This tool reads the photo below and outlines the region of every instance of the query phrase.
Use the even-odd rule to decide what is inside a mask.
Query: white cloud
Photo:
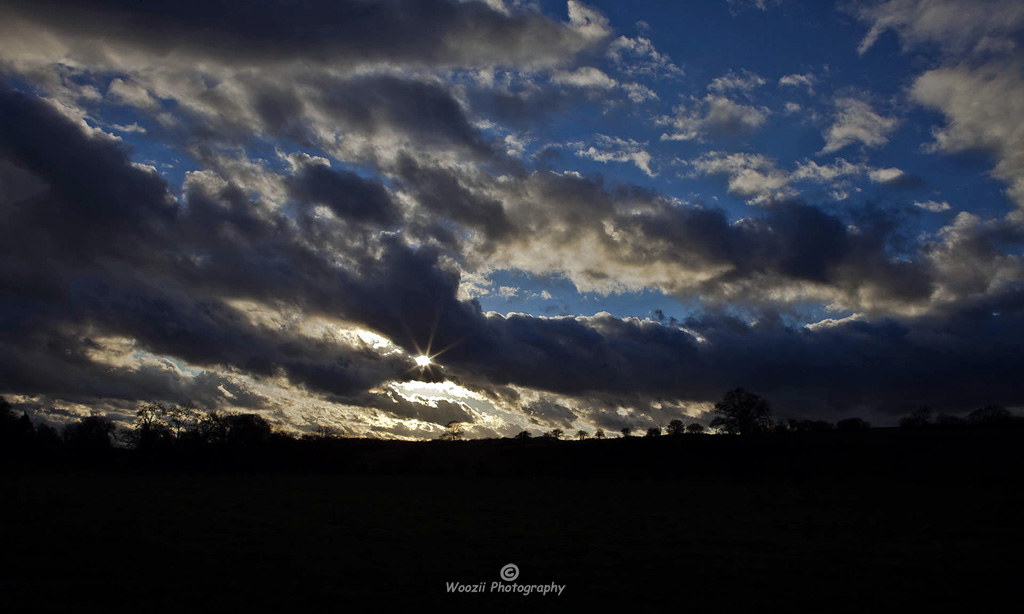
[[[905,177],[905,173],[901,169],[889,167],[890,168],[883,168],[873,169],[869,171],[868,175],[871,180],[877,183],[888,183],[900,180],[901,178]]]
[[[858,47],[858,52],[864,54],[887,29],[896,31],[904,47],[937,42],[945,51],[994,52],[1012,50],[1016,45],[1011,35],[1024,27],[1024,4],[1018,0],[987,0],[983,2],[976,0],[892,0],[862,7],[857,15],[872,25]]]
[[[814,75],[810,73],[804,74],[791,74],[781,77],[778,82],[779,86],[801,87],[805,87],[809,93],[813,94],[816,81]]]
[[[837,158],[832,164],[821,165],[811,160],[805,160],[798,164],[797,170],[792,173],[791,178],[795,180],[811,180],[817,182],[830,182],[841,178],[863,173],[865,169],[864,165],[853,164],[843,158]]]
[[[941,212],[950,210],[951,208],[948,202],[942,201],[942,202],[931,200],[933,201],[926,201],[922,202],[916,201],[914,205],[925,210],[933,212]]]
[[[626,83],[621,86],[627,93],[628,98],[634,103],[639,104],[651,100],[656,100],[659,98],[656,92],[647,87],[637,83]]]
[[[574,71],[557,71],[552,76],[552,81],[560,84],[584,88],[611,89],[619,85],[616,81],[597,68],[596,67],[582,67]]]
[[[615,137],[597,134],[597,146],[592,145],[583,150],[582,143],[575,153],[579,156],[601,162],[621,162],[632,163],[649,176],[657,175],[651,168],[652,157],[644,148],[645,144],[631,139],[627,140]]]
[[[890,133],[894,130],[898,122],[896,118],[882,116],[875,112],[869,103],[855,98],[840,98],[835,101],[836,112],[832,124],[824,135],[826,143],[820,153],[829,153],[857,143],[870,147],[882,146],[888,142]]]
[[[748,199],[753,205],[798,195],[796,184],[800,182],[827,185],[830,196],[836,200],[844,200],[853,192],[860,191],[850,183],[858,177],[866,177],[875,182],[884,183],[903,177],[903,171],[895,168],[875,168],[863,163],[852,163],[843,158],[837,158],[830,164],[822,164],[806,159],[797,163],[796,169],[790,172],[780,168],[774,160],[759,154],[712,152],[690,163],[694,169],[703,174],[728,175],[728,191],[736,196]]]
[[[746,70],[743,70],[738,73],[730,70],[726,74],[716,78],[708,85],[707,90],[720,94],[730,91],[738,91],[745,92],[764,85],[766,83],[765,79],[756,74]]]
[[[864,314],[860,313],[855,313],[851,315],[843,318],[834,319],[832,318],[828,318],[815,322],[804,325],[804,328],[814,332],[825,330],[846,324],[846,323],[860,321],[864,319]]]
[[[621,72],[633,76],[666,77],[683,77],[684,71],[673,63],[668,56],[657,51],[651,41],[644,37],[629,38],[621,35],[608,46],[607,56]]]
[[[993,174],[1009,184],[1009,194],[1024,208],[1024,121],[1024,80],[1017,65],[992,64],[978,68],[963,66],[935,69],[920,76],[912,87],[911,95],[919,103],[943,112],[948,120],[945,128],[935,128],[933,150],[947,152],[981,149],[992,151],[998,160]]]
[[[676,115],[670,118],[662,118],[661,123],[671,125],[672,131],[662,135],[661,140],[692,140],[700,138],[709,130],[733,134],[755,131],[765,124],[769,112],[768,108],[739,104],[723,96],[708,94],[704,98],[689,105],[679,105],[673,109]]]
[[[765,12],[770,4],[780,4],[782,0],[726,0],[731,12],[735,14],[738,8],[754,8]]]
[[[701,174],[727,175],[728,192],[753,204],[758,204],[793,195],[788,186],[790,181],[786,172],[778,167],[775,161],[760,154],[714,152],[710,152],[689,163]]]
[[[597,10],[575,0],[569,0],[567,8],[570,25],[578,32],[588,39],[602,39],[611,33],[607,18]]]
[[[120,124],[110,124],[110,128],[116,131],[130,133],[144,134],[147,132],[145,128],[134,122],[131,124],[122,125]]]
[[[134,82],[118,78],[111,81],[107,91],[107,97],[112,101],[148,110],[155,109],[159,104],[157,100],[143,87]]]

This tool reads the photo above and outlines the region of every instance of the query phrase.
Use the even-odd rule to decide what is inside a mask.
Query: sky
[[[1024,408],[1024,261],[1024,4],[1016,0],[906,0],[870,1],[728,0],[701,2],[354,0],[141,3],[133,0],[0,0],[0,393],[35,418],[60,423],[97,412],[128,422],[140,401],[195,402],[206,409],[259,413],[284,430],[301,433],[326,425],[351,436],[432,440],[450,420],[464,421],[469,438],[512,436],[520,431],[645,429],[677,419],[706,424],[724,391],[741,386],[768,399],[777,417],[835,420],[856,416],[886,426],[920,405],[955,414],[991,403]]]

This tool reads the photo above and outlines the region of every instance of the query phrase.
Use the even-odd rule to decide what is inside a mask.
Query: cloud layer
[[[477,435],[511,435],[523,428],[652,426],[680,416],[697,417],[726,390],[740,385],[764,394],[790,415],[892,417],[922,403],[958,411],[990,400],[1024,405],[1019,347],[1024,341],[1020,217],[982,215],[943,194],[902,196],[912,176],[888,162],[868,159],[895,139],[906,117],[866,94],[831,90],[815,72],[728,70],[690,86],[685,72],[647,38],[618,35],[601,11],[573,1],[558,18],[499,2],[313,2],[300,8],[271,1],[218,9],[186,3],[143,9],[136,3],[53,2],[4,2],[0,40],[6,48],[0,97],[0,298],[0,391],[29,407],[89,405],[127,416],[136,401],[158,399],[266,412],[292,429],[327,423],[357,434],[432,438],[449,419],[471,423]],[[952,35],[966,54],[915,76],[908,101],[943,118],[926,146],[933,156],[982,149],[995,159],[993,173],[1019,204],[1024,199],[1020,64],[1013,54],[976,59],[982,31],[1007,38],[1017,27],[972,21]],[[594,308],[564,315],[489,311],[482,306],[492,277],[511,271],[535,280],[528,292],[500,283],[494,295],[557,300],[539,280],[561,280],[574,291],[560,300],[645,295],[686,309],[626,316]],[[889,3],[858,14],[868,25],[861,52],[869,54],[883,31],[896,30],[908,47],[945,35],[955,25],[911,3]],[[782,120],[785,99],[764,98],[771,89],[819,106],[803,128],[816,142],[788,162],[754,148]],[[566,129],[590,121],[579,108],[609,119],[580,137]],[[736,203],[701,197],[706,182]],[[658,93],[668,82],[690,88],[674,97]],[[436,354],[434,367],[417,367],[415,355]],[[621,117],[646,127],[635,139]],[[634,175],[624,180],[603,177],[621,167]],[[875,190],[878,200],[855,198],[859,190]]]

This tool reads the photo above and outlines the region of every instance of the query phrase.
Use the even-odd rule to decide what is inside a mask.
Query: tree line
[[[871,428],[871,424],[860,417],[845,418],[834,423],[818,419],[798,419],[774,420],[771,404],[762,397],[739,387],[725,393],[722,399],[715,404],[710,429],[721,433],[739,435],[841,431],[845,432],[860,431]],[[926,407],[917,408],[898,422],[901,428],[920,429],[925,428],[1024,427],[1024,417],[1014,415],[1002,405],[992,404],[974,410],[962,417],[942,413],[933,419],[931,410]],[[665,427],[651,426],[644,433],[643,437],[698,435],[706,433],[709,429],[697,421],[686,425],[682,420],[674,419]],[[457,440],[465,437],[462,422],[452,421],[447,424],[441,440]],[[585,430],[576,431],[575,438],[582,441],[588,438],[605,439],[608,435],[601,427],[592,434]],[[563,429],[556,428],[539,435],[541,439],[562,440],[568,436]],[[620,438],[634,437],[634,428],[622,427],[619,431]],[[530,439],[534,436],[525,429],[513,437],[517,439]]]
[[[30,449],[43,452],[95,453],[115,447],[130,448],[144,455],[154,455],[171,450],[192,450],[204,448],[253,448],[281,442],[327,442],[343,439],[342,433],[330,427],[320,427],[300,437],[276,429],[259,414],[209,411],[190,403],[178,404],[148,402],[138,405],[133,423],[127,427],[119,427],[108,417],[95,415],[81,418],[59,430],[45,423],[34,424],[27,414],[17,415],[10,403],[0,396],[0,442],[5,452]],[[726,434],[743,435],[839,431],[862,431],[872,427],[867,421],[856,417],[840,420],[834,424],[823,420],[797,419],[775,420],[770,402],[758,395],[737,387],[727,392],[714,407],[710,429],[698,422],[685,423],[679,419],[671,420],[665,428],[654,426],[635,434],[632,427],[622,427],[617,434],[620,438],[671,436],[697,436],[712,431]],[[1001,405],[986,405],[963,416],[944,414],[934,415],[928,407],[921,407],[900,419],[899,426],[906,429],[942,429],[988,427],[1024,427],[1024,417],[1016,416]],[[599,428],[592,433],[581,429],[571,435],[556,427],[536,437],[545,440],[578,439],[605,439],[612,435]],[[439,439],[453,441],[465,439],[464,423],[452,421],[446,425]],[[535,437],[525,429],[510,439],[527,440]]]

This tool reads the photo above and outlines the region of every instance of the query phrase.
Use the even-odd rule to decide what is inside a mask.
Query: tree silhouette
[[[741,388],[737,388],[727,392],[721,401],[717,402],[714,407],[714,411],[717,415],[710,424],[713,428],[719,428],[727,433],[744,435],[767,432],[771,425],[771,408],[769,403],[760,396],[746,391]]]
[[[660,427],[649,427],[646,432],[646,437],[656,437],[662,434]]]
[[[945,413],[939,413],[936,417],[934,422],[935,426],[947,428],[953,427],[953,428],[965,426],[969,424],[968,420],[962,417]]]
[[[705,428],[702,424],[694,422],[690,424],[686,427],[686,432],[689,434],[702,434],[705,432]]]
[[[602,428],[598,428],[595,432],[594,437],[596,439],[603,439],[606,437],[605,432]]]
[[[989,405],[972,411],[968,414],[967,419],[971,424],[986,426],[1005,424],[1013,421],[1013,415],[1006,408],[1001,405]]]
[[[328,441],[342,439],[343,435],[341,431],[334,427],[321,425],[319,425],[311,432],[303,435],[302,440],[321,441]]]
[[[46,452],[52,452],[60,446],[61,440],[58,431],[53,427],[47,424],[43,423],[36,428],[36,443],[39,448]]]
[[[185,431],[194,430],[202,416],[202,412],[198,408],[192,401],[184,404],[176,404],[167,409],[167,422],[176,440],[179,439]]]
[[[164,420],[168,413],[167,407],[158,402],[142,403],[136,411],[136,420],[132,426],[133,432],[129,439],[137,449],[148,451],[160,446],[168,444],[171,438],[171,432]]]
[[[631,436],[632,430],[630,427],[624,427],[619,431],[622,433],[622,437],[627,438]]]
[[[20,417],[16,416],[14,409],[6,399],[0,397],[0,448],[4,451],[11,449],[24,449],[31,446],[35,438],[36,430],[27,414],[23,413]]]
[[[445,431],[441,436],[441,440],[454,441],[462,439],[464,435],[464,431],[461,422],[457,421],[450,421],[445,426]]]
[[[194,438],[198,443],[205,444],[214,444],[226,442],[229,425],[228,422],[228,417],[217,411],[212,411],[208,413],[201,413],[191,433],[194,433]]]
[[[582,441],[586,439],[589,435],[590,434],[586,431],[581,429],[582,430],[578,430],[576,434],[578,439]]]
[[[532,436],[530,432],[526,430],[523,430],[513,437],[516,439],[528,439],[532,438]]]
[[[833,430],[833,424],[823,420],[799,419],[788,419],[787,424],[788,430],[794,432],[825,432]]]
[[[231,415],[225,418],[228,427],[226,439],[228,444],[242,446],[253,446],[266,443],[270,439],[272,431],[271,425],[260,415],[251,414],[239,414]]]
[[[548,433],[550,437],[554,439],[559,440],[564,436],[564,431],[561,429],[555,428]]]
[[[65,442],[70,446],[80,450],[97,451],[111,448],[111,437],[116,428],[113,422],[105,416],[90,416],[82,419],[78,422],[66,426],[64,432]]]
[[[669,435],[676,436],[683,435],[685,432],[685,427],[683,421],[678,419],[674,419],[669,422],[667,426],[667,431]]]
[[[931,417],[931,409],[927,407],[919,407],[903,418],[899,422],[899,426],[903,428],[923,428],[930,425]]]

